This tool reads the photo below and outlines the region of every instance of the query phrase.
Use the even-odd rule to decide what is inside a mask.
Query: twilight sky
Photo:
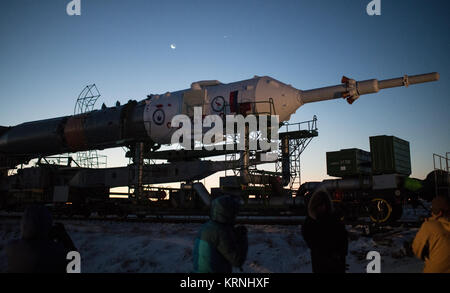
[[[450,82],[450,34],[450,1],[400,0],[381,0],[381,16],[368,16],[365,9],[370,0],[319,0],[301,1],[229,0],[225,1],[163,0],[155,1],[81,0],[81,16],[68,16],[65,9],[70,0],[33,1],[29,0],[6,0],[0,4],[0,125],[15,125],[23,122],[72,114],[76,98],[86,84],[96,83],[102,95],[97,104],[98,109],[103,102],[111,107],[118,100],[125,104],[129,99],[142,100],[148,93],[160,93],[188,88],[193,81],[214,78],[225,83],[251,78],[255,75],[268,75],[300,89],[306,89],[339,84],[342,74],[360,80],[372,78],[383,79],[437,71],[442,76],[438,82],[386,90],[377,94],[364,96],[349,106],[343,99],[304,105],[291,117],[291,122],[307,121],[317,114],[319,136],[312,141],[302,156],[302,181],[326,179],[325,152],[354,147],[369,151],[369,135],[395,135],[410,142],[413,176],[423,179],[433,168],[432,153],[444,154],[450,150]],[[126,164],[121,149],[107,150],[109,167]],[[210,177],[208,185],[218,186]]]

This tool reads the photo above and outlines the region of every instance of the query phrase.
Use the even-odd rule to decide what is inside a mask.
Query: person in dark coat
[[[348,235],[344,225],[334,213],[332,202],[329,195],[326,191],[322,190],[314,193],[311,198],[308,204],[308,216],[305,222],[302,226],[302,233],[303,237],[311,251],[311,255],[312,269],[313,273],[345,273],[346,267],[346,256],[348,252]]]
[[[5,247],[8,265],[8,272],[13,273],[65,273],[67,264],[66,256],[68,252],[76,249],[72,241],[66,232],[62,224],[53,225],[52,217],[46,206],[34,205],[26,209],[22,218],[21,227],[21,239],[14,240]]]
[[[236,217],[239,211],[239,202],[231,196],[222,196],[211,201],[211,207],[210,220],[203,225],[195,241],[193,256],[194,264],[194,272],[203,273],[232,273],[232,267],[241,267],[245,261],[247,254],[248,247],[247,230],[244,226],[234,226]]]

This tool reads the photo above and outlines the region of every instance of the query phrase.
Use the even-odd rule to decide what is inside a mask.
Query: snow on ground
[[[130,272],[187,273],[192,271],[192,251],[195,237],[202,224],[137,223],[102,222],[98,221],[62,220],[68,232],[81,254],[81,264],[82,272]],[[249,251],[247,260],[243,267],[243,272],[256,273],[296,273],[311,272],[310,253],[301,235],[301,225],[290,226],[272,225],[247,225],[249,233]],[[372,237],[364,236],[362,228],[347,226],[350,241],[347,259],[349,266],[349,272],[358,272],[365,273],[368,262],[366,258],[367,253],[372,250],[378,251],[381,255],[381,272],[421,272],[422,262],[410,255],[404,247],[404,242],[412,242],[418,228],[397,228],[398,233],[384,237],[376,236]],[[20,237],[19,219],[8,219],[0,222],[0,272],[5,272],[7,265],[4,247],[11,240]]]

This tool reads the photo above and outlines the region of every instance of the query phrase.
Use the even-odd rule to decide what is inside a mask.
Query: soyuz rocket
[[[256,76],[251,79],[225,84],[215,80],[193,82],[188,89],[156,95],[149,95],[142,102],[130,101],[126,104],[113,107],[103,107],[99,110],[81,114],[23,123],[12,127],[0,126],[0,169],[14,168],[18,164],[28,162],[30,159],[58,154],[133,145],[137,143],[158,144],[170,144],[172,135],[177,129],[171,125],[172,118],[181,113],[193,118],[194,107],[202,107],[203,115],[217,115],[224,118],[228,115],[267,114],[279,115],[279,122],[288,121],[298,108],[307,103],[343,98],[351,104],[362,95],[374,93],[384,89],[434,81],[439,80],[439,73],[432,73],[382,80],[373,79],[358,81],[343,76],[341,84],[309,90],[300,90],[267,76]]]

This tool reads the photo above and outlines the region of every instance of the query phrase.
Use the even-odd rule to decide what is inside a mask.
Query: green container
[[[395,174],[411,175],[411,168],[410,149],[409,142],[393,136],[384,136],[376,136],[370,137],[370,144],[372,163],[372,171],[374,175],[379,174]]]
[[[371,159],[370,152],[365,151],[360,149],[353,148],[351,149],[344,149],[339,151],[329,152],[326,153],[327,163],[327,173],[329,176],[340,177],[347,177],[352,176],[367,175],[371,174]]]

